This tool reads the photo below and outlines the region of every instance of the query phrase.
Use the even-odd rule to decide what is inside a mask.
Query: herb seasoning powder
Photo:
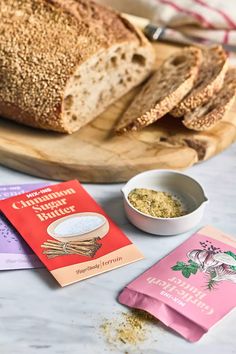
[[[155,217],[164,218],[168,218],[179,217],[183,215],[188,214],[187,213],[182,204],[177,198],[169,193],[165,192],[142,188],[135,188],[128,194],[128,199],[130,203],[134,208],[143,213]]]

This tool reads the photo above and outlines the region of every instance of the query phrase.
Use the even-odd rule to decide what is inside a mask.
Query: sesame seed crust
[[[79,65],[98,52],[116,43],[131,41],[146,42],[143,37],[114,11],[105,8],[92,1],[82,0],[1,0],[0,5],[0,96],[0,114],[5,117],[27,125],[64,132],[68,131],[65,121],[62,116],[62,104],[64,89],[69,79]]]

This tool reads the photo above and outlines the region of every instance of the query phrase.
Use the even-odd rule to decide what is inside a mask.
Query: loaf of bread
[[[190,47],[176,51],[174,54],[167,58],[154,74],[146,83],[142,88],[138,95],[134,99],[116,126],[116,132],[120,134],[130,131],[136,131],[146,126],[151,124],[166,114],[180,102],[192,88],[196,79],[201,63],[202,57],[202,53],[200,49],[193,47]]]
[[[90,0],[0,0],[0,115],[26,125],[61,132],[72,133],[89,122],[109,105],[145,79],[151,71],[154,60],[154,52],[152,47],[141,32],[132,26],[128,21],[112,10],[105,8]]]

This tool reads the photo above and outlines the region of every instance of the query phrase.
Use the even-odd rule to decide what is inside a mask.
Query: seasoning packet
[[[83,188],[78,181],[74,180],[39,189],[32,192],[13,197],[0,202],[0,209],[30,246],[35,252],[51,273],[62,286],[90,277],[138,260],[144,258],[133,244],[111,220],[101,208]]]
[[[5,215],[0,215],[0,270],[20,269],[33,268],[43,267],[43,265],[39,259],[32,250],[13,227],[9,223],[4,216]],[[26,184],[4,185],[0,185],[0,200],[4,199],[30,191],[48,185],[48,183],[34,183],[32,184]]]
[[[121,293],[118,300],[123,304],[133,308],[144,310],[154,316],[188,340],[193,342],[198,340],[217,322],[225,315],[235,307],[236,303],[235,290],[236,292],[236,241],[213,227],[207,226],[196,233],[165,257],[127,286]]]

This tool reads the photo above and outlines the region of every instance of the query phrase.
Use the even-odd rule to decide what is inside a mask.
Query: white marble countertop
[[[99,327],[105,319],[119,318],[128,310],[117,302],[116,298],[120,290],[135,277],[153,264],[188,237],[190,233],[183,235],[168,237],[157,237],[142,233],[129,224],[124,215],[120,190],[121,185],[84,185],[87,190],[140,249],[145,254],[145,260],[124,267],[89,279],[64,288],[59,288],[56,282],[46,269],[9,271],[0,271],[0,353],[5,354],[30,354],[34,353],[59,354],[76,353],[80,354],[115,353],[179,354],[185,353],[198,354],[202,353],[227,354],[236,353],[236,337],[235,333],[236,311],[232,312],[217,325],[197,343],[191,344],[161,325],[152,325],[147,339],[142,343],[135,346],[131,346],[121,343],[115,346],[110,345]],[[236,144],[226,151],[210,160],[195,166],[187,171],[188,174],[198,179],[205,189],[210,201],[201,225],[210,224],[236,237]],[[36,182],[38,179],[0,167],[0,184]]]

